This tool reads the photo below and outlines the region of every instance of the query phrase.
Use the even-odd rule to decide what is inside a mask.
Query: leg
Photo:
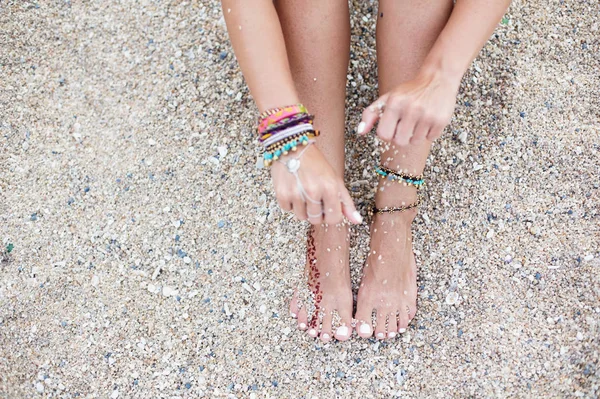
[[[348,4],[346,0],[324,1],[277,0],[275,4],[283,29],[291,70],[301,101],[315,117],[315,127],[322,132],[316,143],[342,179],[344,175],[344,151],[345,95],[346,77],[349,60],[349,48],[350,32]],[[346,226],[328,228],[317,226],[309,230],[308,249],[306,271],[310,288],[315,296],[320,295],[322,299],[316,304],[316,312],[322,311],[322,319],[311,310],[307,315],[307,304],[299,301],[297,292],[290,303],[290,313],[298,316],[298,324],[301,329],[307,328],[311,336],[319,335],[324,342],[330,340],[335,327],[337,338],[343,340],[349,338],[351,330],[332,326],[333,315],[339,315],[339,322],[349,326],[351,322],[352,298],[349,270],[348,231]]]
[[[371,231],[371,246],[365,267],[358,297],[356,319],[360,321],[357,328],[360,336],[369,338],[373,333],[372,311],[376,313],[375,334],[377,338],[394,337],[397,332],[404,332],[416,309],[417,288],[416,283],[416,265],[412,248],[411,224],[416,214],[416,208],[403,212],[374,215]],[[388,92],[396,86],[413,78],[449,18],[453,5],[453,0],[420,1],[416,0],[380,0],[377,28],[377,43],[379,86],[381,94]],[[391,169],[414,175],[422,174],[432,143],[426,139],[424,143],[401,148],[392,146],[381,155],[381,164]],[[417,199],[416,188],[380,179],[375,205],[379,208],[413,204]]]

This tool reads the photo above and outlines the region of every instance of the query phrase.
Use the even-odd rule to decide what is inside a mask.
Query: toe
[[[386,313],[382,311],[378,311],[376,315],[375,337],[378,339],[385,339],[386,337],[386,319],[387,315]]]
[[[361,306],[359,303],[356,315],[357,323],[356,327],[357,333],[360,337],[366,338],[370,338],[373,333],[372,320],[372,309],[365,306]]]
[[[392,339],[396,337],[398,332],[398,324],[396,314],[397,313],[393,312],[389,314],[388,313],[387,322],[388,325],[387,330],[387,338]]]
[[[308,325],[307,317],[307,313],[305,307],[301,307],[298,312],[298,317],[297,324],[299,329],[302,330],[306,330]]]
[[[337,326],[336,325],[335,338],[340,341],[345,341],[349,339],[352,333],[351,326],[352,322],[351,311],[349,310],[343,311],[339,310],[338,312],[340,316],[341,320],[341,325]]]
[[[290,312],[290,316],[293,318],[297,318],[298,312],[299,314],[298,297],[298,293],[296,290],[290,302],[290,306],[289,308]]]
[[[402,334],[403,333],[405,332],[408,326],[409,318],[409,312],[408,314],[406,310],[402,311],[399,311],[397,316],[398,324],[398,332]]]
[[[328,342],[331,340],[332,334],[332,313],[327,311],[323,317],[322,325],[320,335],[321,340],[324,342]]]

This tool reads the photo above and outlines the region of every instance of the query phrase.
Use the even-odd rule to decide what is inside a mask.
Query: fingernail
[[[363,334],[371,334],[371,330],[372,332],[370,325],[366,324],[362,324],[359,328],[360,333]]]
[[[291,316],[292,318],[296,318],[297,317],[296,313],[293,313],[292,311]]]
[[[385,335],[383,332],[381,332],[377,334],[377,338],[382,339],[386,336]]]
[[[357,129],[357,134],[362,134],[364,132],[366,125],[366,123],[362,121],[361,121],[358,126]]]
[[[404,328],[400,328],[399,331],[399,333],[403,333],[407,330]]]
[[[340,326],[336,331],[336,335],[341,336],[348,336],[349,332],[349,330],[347,326]]]
[[[388,338],[392,339],[396,337],[395,336],[398,334],[395,332],[389,332],[388,334]]]
[[[358,223],[362,223],[363,219],[361,215],[358,211],[354,211],[353,214],[353,216],[356,222]]]
[[[302,330],[306,329],[306,324],[304,323],[299,323],[299,328]]]

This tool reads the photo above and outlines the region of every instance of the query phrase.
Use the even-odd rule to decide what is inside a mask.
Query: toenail
[[[377,338],[382,339],[386,336],[385,335],[383,332],[381,332],[377,334]]]
[[[347,326],[340,326],[336,331],[336,335],[340,336],[344,336],[344,337],[348,336],[349,332],[349,330]]]
[[[292,311],[291,316],[292,318],[296,318],[297,317],[296,313],[293,313]]]
[[[310,329],[308,332],[309,335],[313,337],[316,337],[317,333],[315,329]]]
[[[388,338],[392,339],[396,337],[395,336],[398,334],[395,332],[389,332],[388,334]]]
[[[306,329],[306,324],[304,323],[299,323],[299,328],[303,330]]]
[[[366,324],[362,324],[359,328],[360,333],[365,334],[371,334],[371,330],[372,332],[370,325]]]
[[[399,331],[399,333],[403,333],[407,330],[404,328],[400,328]]]
[[[322,340],[325,340],[326,341],[330,339],[330,337],[328,333],[323,333],[322,336]]]

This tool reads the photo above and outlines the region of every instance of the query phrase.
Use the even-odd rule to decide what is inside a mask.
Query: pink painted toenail
[[[397,333],[395,332],[389,332],[388,334],[388,338],[392,339],[396,337]]]
[[[346,337],[349,335],[349,330],[347,326],[340,326],[336,331],[336,335]]]

